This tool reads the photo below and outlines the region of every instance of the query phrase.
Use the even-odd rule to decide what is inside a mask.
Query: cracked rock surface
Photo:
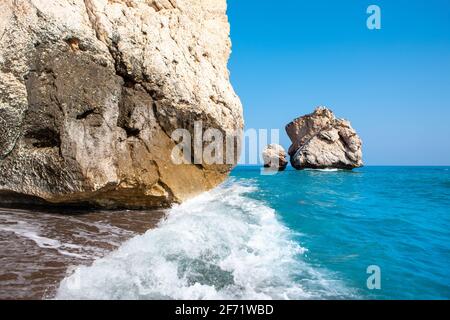
[[[105,207],[142,208],[165,207],[175,202],[180,202],[216,186],[226,178],[233,165],[177,165],[172,162],[171,154],[176,142],[171,139],[171,132],[182,127],[192,132],[195,121],[202,121],[203,127],[219,129],[222,133],[233,133],[243,128],[242,106],[230,83],[227,65],[231,47],[225,0],[1,0],[0,5],[0,203],[83,204]]]
[[[329,169],[333,168],[342,169],[351,169],[363,166],[362,155],[362,142],[360,138],[352,127],[349,121],[342,119],[337,119],[331,110],[324,107],[318,107],[312,114],[306,115],[296,119],[286,126],[286,131],[292,142],[288,152],[291,157],[291,163],[294,168],[299,169]]]

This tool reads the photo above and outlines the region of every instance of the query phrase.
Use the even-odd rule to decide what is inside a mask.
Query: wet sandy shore
[[[154,228],[164,215],[164,211],[77,211],[67,209],[53,210],[47,213],[41,210],[7,209],[0,208],[0,299],[52,299],[60,281],[76,266],[84,264],[89,265],[96,259],[104,256],[119,246],[125,241],[150,229]]]

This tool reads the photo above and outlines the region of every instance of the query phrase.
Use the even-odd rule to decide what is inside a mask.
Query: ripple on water
[[[53,296],[55,290],[61,280],[66,274],[67,268],[72,265],[89,264],[94,260],[102,257],[119,246],[125,241],[154,227],[164,213],[160,212],[125,211],[118,212],[110,211],[81,212],[74,214],[52,213],[37,211],[10,209],[0,209],[0,258],[2,265],[0,272],[0,299],[40,299]]]

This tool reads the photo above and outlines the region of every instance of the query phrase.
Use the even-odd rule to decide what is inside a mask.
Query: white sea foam
[[[62,281],[56,295],[57,299],[277,299],[338,298],[350,294],[341,283],[333,280],[304,262],[302,258],[305,250],[292,240],[292,233],[276,218],[276,212],[259,201],[251,199],[244,195],[256,191],[254,187],[232,181],[212,191],[171,209],[166,219],[160,223],[158,227],[128,241],[115,251],[104,258],[95,261],[92,266],[80,266],[69,276]]]
[[[53,249],[62,255],[84,260],[91,260],[95,258],[100,258],[106,255],[110,250],[97,246],[101,242],[115,248],[121,246],[117,238],[124,237],[131,238],[135,233],[118,228],[114,226],[100,223],[91,223],[66,215],[52,215],[52,222],[59,219],[67,222],[78,223],[83,226],[89,226],[94,228],[95,232],[87,232],[80,229],[71,234],[72,240],[76,239],[83,245],[72,243],[65,238],[63,233],[58,234],[50,231],[47,224],[45,215],[39,219],[26,213],[16,210],[14,214],[0,213],[0,232],[8,232],[13,233],[20,238],[33,241],[40,249]],[[95,237],[96,242],[88,243]]]
[[[332,168],[327,168],[325,169],[304,169],[307,171],[312,171],[327,172],[335,172],[342,171],[342,169]]]
[[[62,243],[55,239],[51,239],[43,236],[39,234],[40,232],[39,228],[23,221],[17,221],[15,224],[3,225],[0,226],[0,231],[11,232],[21,237],[28,239],[32,241],[41,248],[46,249],[52,249],[57,250],[60,254],[64,255],[78,258],[83,259],[87,259],[91,257],[86,256],[76,253],[69,251],[74,249],[76,250],[80,250],[83,248],[80,246],[68,243]]]

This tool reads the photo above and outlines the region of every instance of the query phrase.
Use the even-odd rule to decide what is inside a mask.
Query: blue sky
[[[247,128],[281,128],[281,143],[287,148],[290,142],[285,133],[284,126],[298,116],[312,112],[317,105],[327,105],[340,117],[349,119],[364,141],[364,158],[367,165],[450,165],[450,0],[444,0],[377,0],[313,1],[291,0],[282,1],[254,0],[228,0],[228,13],[230,21],[233,50],[229,66],[232,82],[243,103]],[[374,3],[381,8],[382,30],[369,30],[366,26],[366,8]]]

